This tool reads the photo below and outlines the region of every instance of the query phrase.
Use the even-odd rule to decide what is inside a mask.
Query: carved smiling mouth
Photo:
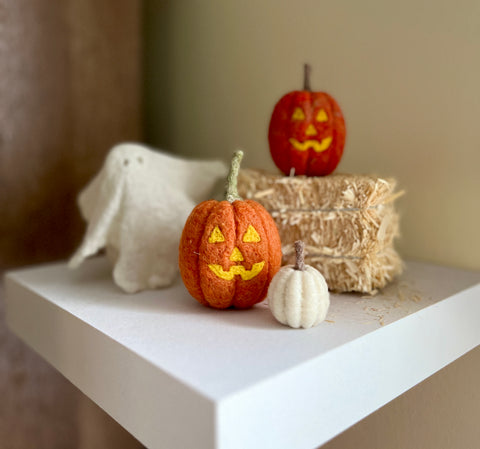
[[[316,140],[305,140],[304,142],[300,142],[294,138],[290,138],[289,141],[295,149],[301,151],[305,151],[311,148],[316,152],[322,152],[329,148],[332,142],[332,137],[326,137],[320,141]]]
[[[221,265],[213,264],[209,264],[208,266],[213,273],[217,276],[225,280],[232,280],[235,275],[241,275],[242,280],[246,281],[251,279],[257,276],[262,270],[266,261],[261,261],[253,264],[251,270],[247,270],[243,265],[233,265],[228,271],[224,271]]]

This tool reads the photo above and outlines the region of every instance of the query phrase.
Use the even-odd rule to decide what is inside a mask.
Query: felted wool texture
[[[324,92],[314,92],[307,90],[289,92],[281,98],[275,106],[271,118],[268,134],[269,147],[273,161],[282,172],[289,176],[292,167],[298,175],[323,176],[333,172],[341,158],[345,142],[345,122],[339,106],[333,97]],[[322,110],[323,116],[316,115]],[[300,112],[299,116],[295,117],[296,113]]]
[[[175,261],[178,254],[178,246],[184,223],[195,204],[205,199],[217,181],[226,175],[227,167],[221,161],[194,161],[181,159],[137,144],[126,143],[115,146],[109,153],[101,170],[80,194],[78,200],[81,213],[88,224],[86,233],[80,246],[68,264],[73,268],[78,266],[88,257],[105,248],[113,266],[113,278],[116,284],[126,292],[131,293],[146,289],[153,289],[170,285],[178,273],[178,267]]]
[[[280,240],[275,223],[266,210],[259,204],[251,200],[231,202],[210,200],[199,204],[192,212],[187,220],[181,238],[179,250],[179,262],[180,272],[185,285],[192,296],[205,305],[220,309],[231,307],[240,308],[248,308],[264,299],[271,280],[280,267],[282,257]],[[235,270],[247,272],[253,269],[255,264],[263,264],[261,270],[251,279],[244,279]],[[253,227],[261,239],[257,242],[244,242],[243,238],[249,227]],[[222,278],[211,269],[211,265],[219,266],[224,273],[233,275],[231,279]],[[224,239],[213,243],[209,241],[216,227]],[[239,251],[243,260],[231,260],[235,251]]]
[[[271,214],[277,224],[282,242],[283,263],[291,263],[294,259],[293,243],[300,239],[305,242],[307,255],[306,261],[320,270],[325,277],[331,290],[340,292],[349,291],[357,291],[371,293],[384,286],[402,270],[402,261],[393,248],[394,239],[399,233],[399,218],[394,206],[394,201],[402,192],[395,193],[396,180],[363,175],[334,174],[326,177],[288,177],[270,174],[260,170],[241,170],[238,179],[239,193],[245,197],[255,199],[264,205]]]
[[[317,325],[324,320],[327,314],[330,303],[328,287],[324,277],[314,268],[305,264],[305,270],[296,270],[292,264],[281,268],[273,279],[268,290],[267,296],[269,307],[274,317],[281,323],[294,328],[310,328]]]

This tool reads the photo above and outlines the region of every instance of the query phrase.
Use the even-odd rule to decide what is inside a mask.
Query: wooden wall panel
[[[69,182],[65,149],[71,141],[71,106],[69,94],[69,75],[68,32],[65,20],[68,4],[55,1],[55,7],[46,7],[46,2],[38,1],[28,2],[24,0],[1,0],[0,33],[0,207],[2,215],[0,222],[0,268],[61,256],[68,245],[69,233],[59,233],[59,221],[65,207],[65,192],[71,188],[66,186]]]
[[[69,257],[80,239],[84,228],[76,206],[76,197],[79,190],[99,168],[108,149],[118,141],[141,139],[141,0],[0,0],[0,273],[6,268]],[[0,446],[11,449],[78,449],[101,447],[131,448],[141,446],[103,412],[97,409],[66,380],[19,341],[4,326],[2,297],[0,293]]]
[[[13,266],[67,257],[78,242],[83,228],[75,203],[76,194],[99,167],[107,150],[118,141],[139,140],[141,127],[140,72],[140,1],[112,0],[97,2],[89,0],[50,1],[46,0],[0,0],[0,208],[2,215],[0,222],[0,269]]]

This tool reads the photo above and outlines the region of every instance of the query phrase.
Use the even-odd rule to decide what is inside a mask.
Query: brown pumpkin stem
[[[295,270],[305,271],[304,251],[305,245],[303,241],[299,240],[294,242],[296,258],[296,263],[294,267]]]
[[[226,195],[225,193],[226,200],[232,203],[237,200],[242,200],[238,193],[237,184],[237,180],[241,162],[244,154],[242,150],[236,150],[232,157],[230,170],[227,178],[226,189]]]
[[[307,91],[311,91],[310,80],[311,66],[308,64],[304,64],[304,90]]]

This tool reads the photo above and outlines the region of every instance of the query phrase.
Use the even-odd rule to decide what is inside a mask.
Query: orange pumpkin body
[[[312,92],[309,88],[308,74],[309,66],[305,65],[306,86],[304,90],[291,92],[283,96],[275,106],[270,122],[268,135],[270,151],[275,164],[284,174],[289,175],[294,168],[294,175],[321,176],[327,175],[334,171],[341,159],[345,143],[346,130],[343,115],[339,106],[333,97],[324,92]]]
[[[179,252],[179,268],[184,283],[191,295],[204,305],[220,309],[232,307],[244,309],[251,307],[265,298],[271,280],[281,266],[281,243],[277,228],[269,213],[258,203],[252,200],[220,201],[210,200],[201,203],[195,207],[187,220],[181,238]]]

